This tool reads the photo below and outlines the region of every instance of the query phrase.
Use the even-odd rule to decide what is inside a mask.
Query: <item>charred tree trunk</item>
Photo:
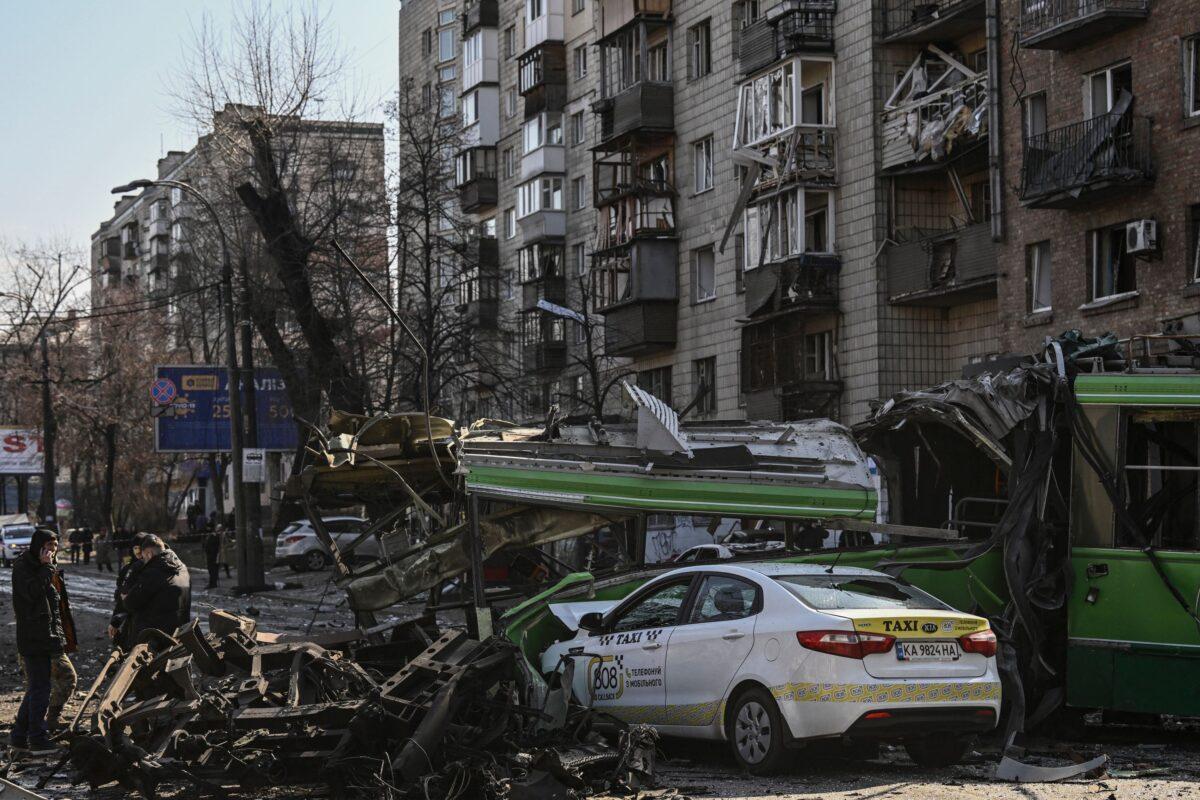
[[[56,520],[56,508],[55,485],[57,473],[55,459],[57,432],[57,421],[55,416],[51,392],[49,369],[49,354],[46,332],[44,327],[40,336],[41,372],[42,436],[43,441],[44,463],[42,481],[42,492],[39,504],[39,516],[43,521]]]

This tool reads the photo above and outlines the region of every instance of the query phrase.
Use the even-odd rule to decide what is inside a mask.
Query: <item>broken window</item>
[[[644,598],[636,602],[614,621],[611,631],[628,631],[671,626],[675,625],[691,585],[690,575],[686,580],[656,589]]]
[[[1086,77],[1085,99],[1089,117],[1094,117],[1109,113],[1115,105],[1123,90],[1133,94],[1132,73],[1132,65],[1128,62],[1103,69]]]
[[[1052,274],[1051,245],[1049,241],[1041,241],[1026,247],[1027,308],[1032,313],[1052,310]]]
[[[831,334],[828,330],[804,336],[805,351],[804,376],[805,380],[832,380],[830,351],[831,345]]]
[[[1141,524],[1154,547],[1170,550],[1200,550],[1200,517],[1198,507],[1197,479],[1200,475],[1200,463],[1197,458],[1200,447],[1200,414],[1194,411],[1164,410],[1139,410],[1131,414],[1126,430],[1123,475],[1129,514]],[[1117,546],[1140,548],[1143,543],[1137,533],[1118,523]]]
[[[1090,301],[1097,301],[1136,290],[1135,258],[1126,251],[1125,225],[1121,224],[1116,226],[1090,231],[1091,279]]]
[[[832,253],[834,249],[832,238],[832,195],[827,191],[808,191],[798,188],[781,192],[747,208],[743,218],[745,242],[745,269],[755,269],[763,261],[767,263],[789,259],[805,253]],[[760,259],[760,248],[765,248],[765,259]]]
[[[653,395],[669,405],[672,405],[671,396],[672,389],[671,366],[641,371],[637,373],[637,386]]]
[[[697,414],[707,414],[717,410],[715,357],[709,357],[693,361],[693,368],[694,390],[699,393],[702,386],[704,391],[700,395],[695,410]]]
[[[834,83],[833,78],[833,61],[826,59],[797,59],[780,65],[742,85],[740,92],[735,147],[745,146],[763,141],[799,124],[815,126],[828,126],[833,124]]]

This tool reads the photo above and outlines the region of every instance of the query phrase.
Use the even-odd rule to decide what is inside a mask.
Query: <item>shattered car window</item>
[[[690,581],[685,581],[664,587],[652,593],[627,610],[616,622],[613,631],[625,631],[674,625],[689,589]]]
[[[817,610],[858,609],[949,609],[946,605],[932,596],[916,588],[882,576],[797,575],[776,577],[775,580],[806,604]]]

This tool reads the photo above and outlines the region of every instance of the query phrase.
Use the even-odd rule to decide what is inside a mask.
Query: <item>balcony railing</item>
[[[647,81],[643,81],[627,88],[615,96],[599,101],[593,109],[600,115],[600,141],[608,144],[612,139],[637,131],[649,131],[668,132],[674,128],[674,88],[672,84]]]
[[[778,186],[798,182],[831,185],[837,181],[837,130],[831,127],[800,126],[785,135],[793,141],[781,148],[788,159],[775,169],[763,172],[755,187],[760,192]]]
[[[985,0],[887,0],[885,8],[885,20],[884,39],[893,42],[919,42],[952,39],[977,29],[981,31],[985,16]]]
[[[535,372],[551,372],[565,368],[567,360],[567,346],[565,340],[548,340],[523,345],[523,362],[526,369]]]
[[[495,28],[499,26],[499,0],[476,0],[468,5],[463,16],[463,31],[464,37],[476,29],[482,27]]]
[[[981,222],[956,230],[920,236],[890,247],[887,251],[887,279],[889,296],[892,303],[944,307],[996,296],[997,246],[992,240],[990,223]]]
[[[674,348],[677,341],[677,324],[678,310],[676,301],[656,301],[630,304],[609,310],[605,315],[604,336],[605,355],[612,357],[627,357],[644,355]]]
[[[601,251],[623,246],[642,236],[672,236],[675,231],[674,206],[671,197],[626,197],[622,202],[599,209],[599,232],[596,240],[595,251]]]
[[[495,206],[498,201],[498,184],[497,177],[480,175],[459,187],[460,207],[464,213],[473,213],[483,208]]]
[[[786,311],[790,310],[820,312],[837,310],[839,305],[839,287],[840,259],[835,255],[806,254],[781,262],[771,263],[745,271],[745,311],[748,316],[767,311]]]
[[[566,303],[566,278],[561,275],[539,277],[522,285],[523,310],[530,311],[537,309],[539,301],[544,301],[558,305]]]
[[[988,133],[988,121],[984,111],[987,105],[988,75],[983,72],[976,77],[919,99],[885,110],[882,116],[883,134],[882,167],[888,169],[926,162],[947,162],[972,145],[986,140]]]
[[[1084,195],[1100,193],[1111,189],[1153,182],[1154,172],[1151,150],[1152,120],[1127,113],[1102,115],[1025,139],[1020,198],[1029,207],[1062,208],[1075,206]]]
[[[836,1],[828,0],[792,0],[789,10],[774,18],[760,20],[741,31],[738,49],[739,67],[743,74],[749,75],[789,55],[803,52],[832,50],[834,46],[834,18],[836,14]]]
[[[1146,18],[1149,13],[1149,0],[1022,0],[1019,34],[1021,47],[1034,49],[1068,50]]]

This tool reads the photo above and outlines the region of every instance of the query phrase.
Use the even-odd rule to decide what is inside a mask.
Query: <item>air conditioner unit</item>
[[[1152,253],[1157,250],[1157,224],[1155,220],[1149,219],[1143,219],[1126,224],[1126,251],[1131,254],[1143,254]]]

